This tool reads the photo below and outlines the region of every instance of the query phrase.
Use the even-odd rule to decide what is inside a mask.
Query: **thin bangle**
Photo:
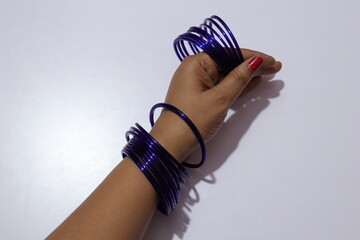
[[[181,61],[187,56],[191,55],[190,50],[195,54],[199,53],[201,49],[211,57],[218,65],[223,73],[227,74],[238,65],[244,61],[244,58],[240,48],[235,38],[227,24],[219,17],[214,15],[209,18],[206,18],[202,24],[198,27],[190,27],[186,33],[180,35],[174,40],[173,45],[176,54]]]
[[[122,151],[123,157],[129,156],[143,173],[152,185],[159,196],[159,202],[158,209],[167,216],[175,208],[179,200],[180,195],[179,191],[181,187],[181,183],[185,183],[185,176],[189,176],[189,175],[183,166],[177,161],[146,131],[138,124],[136,122],[136,127],[131,127],[129,131],[126,132],[125,136],[128,142]]]
[[[151,109],[149,115],[149,119],[152,127],[153,125],[154,127],[154,111],[158,108],[165,108],[175,113],[183,120],[184,120],[191,129],[196,137],[199,143],[201,149],[202,155],[200,163],[194,164],[187,163],[185,162],[181,164],[183,165],[190,168],[198,168],[204,164],[206,157],[206,151],[205,144],[201,135],[199,131],[196,127],[195,125],[182,111],[175,107],[169,104],[165,103],[159,103],[154,105]]]

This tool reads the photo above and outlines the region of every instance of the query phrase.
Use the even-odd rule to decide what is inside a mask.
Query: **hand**
[[[281,69],[281,63],[270,56],[260,52],[246,49],[242,49],[245,61],[226,76],[222,77],[215,62],[205,53],[200,53],[196,55],[185,58],[178,68],[173,77],[166,98],[166,102],[178,108],[186,114],[193,122],[197,127],[205,141],[211,139],[221,127],[228,111],[232,103],[238,98],[241,93],[246,91],[253,84],[249,84],[252,79],[263,74],[273,74],[277,72]],[[197,146],[197,141],[194,135],[188,126],[176,115],[169,111],[163,111],[150,133],[156,139],[179,161],[183,161],[188,154]],[[256,58],[254,63],[254,56],[258,56],[261,58]]]

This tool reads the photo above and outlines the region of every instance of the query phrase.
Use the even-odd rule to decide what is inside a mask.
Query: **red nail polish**
[[[256,56],[252,58],[248,63],[248,67],[254,72],[261,66],[263,62],[263,58],[259,56]]]

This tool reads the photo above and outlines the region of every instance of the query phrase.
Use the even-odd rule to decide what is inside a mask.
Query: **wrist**
[[[163,111],[150,132],[150,135],[158,141],[177,161],[181,162],[185,161],[186,158],[192,151],[197,145],[197,140],[194,134],[187,124],[173,112],[167,110]]]

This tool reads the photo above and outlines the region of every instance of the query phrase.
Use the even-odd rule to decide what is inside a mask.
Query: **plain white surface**
[[[124,132],[137,121],[149,130],[147,115],[152,105],[163,100],[171,77],[179,63],[172,48],[172,41],[191,26],[200,24],[205,17],[216,13],[227,22],[241,46],[270,53],[283,62],[283,70],[271,80],[265,79],[259,88],[236,103],[224,127],[213,141],[208,144],[208,161],[204,167],[192,172],[193,177],[182,191],[181,203],[171,216],[165,217],[157,213],[144,239],[270,239],[283,240],[302,239],[351,240],[360,239],[360,150],[359,141],[360,101],[358,72],[360,32],[358,27],[360,7],[359,1],[322,1],[318,0],[290,1],[281,0],[235,1],[50,1],[0,0],[0,191],[0,239],[40,239],[45,237],[79,205],[121,159],[121,149],[125,145]]]

